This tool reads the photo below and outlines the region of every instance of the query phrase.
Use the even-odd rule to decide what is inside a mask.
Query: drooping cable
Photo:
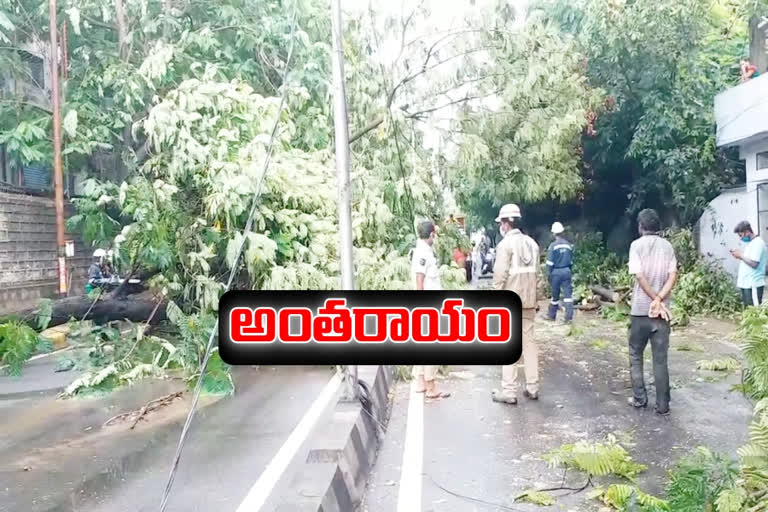
[[[261,193],[262,185],[269,168],[282,112],[285,104],[288,89],[287,80],[294,47],[297,22],[298,0],[294,5],[294,9],[289,40],[289,46],[282,83],[283,89],[277,115],[267,147],[263,170],[255,191],[248,219],[243,232],[243,237],[236,255],[225,291],[229,290],[237,274],[240,259],[247,241],[247,235],[251,231],[258,207],[258,199]],[[160,512],[165,511],[183,450],[196,409],[202,389],[203,380],[209,360],[213,352],[214,343],[219,323],[217,319],[211,331],[190,407],[177,447],[160,506]]]

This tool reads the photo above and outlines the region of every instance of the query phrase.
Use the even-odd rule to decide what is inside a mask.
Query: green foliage
[[[741,367],[740,362],[732,358],[722,358],[724,359],[702,360],[696,362],[697,369],[711,371],[732,371],[737,370]]]
[[[630,308],[625,304],[608,304],[601,306],[600,313],[603,318],[616,322],[624,323],[629,321]]]
[[[465,269],[444,265],[440,267],[440,278],[442,287],[447,290],[458,290],[465,289],[467,284],[466,279],[466,273]]]
[[[759,400],[754,409],[754,417],[749,429],[749,442],[739,449],[740,462],[739,467],[727,457],[716,454],[705,448],[699,448],[696,454],[680,461],[671,473],[667,491],[671,510],[685,512],[708,510],[719,512],[740,512],[744,510],[757,511],[764,510],[768,493],[768,381],[765,377],[768,373],[768,308],[748,308],[744,313],[739,334],[744,339],[743,354],[748,367],[744,373],[745,391]],[[727,365],[710,363],[705,366],[714,369],[724,366],[734,367],[731,362]]]
[[[5,366],[5,372],[10,375],[17,376],[21,375],[23,364],[36,352],[39,342],[38,336],[34,329],[19,321],[11,320],[4,323],[0,324],[0,366]]]
[[[733,486],[738,476],[738,469],[732,460],[727,457],[712,452],[704,447],[699,447],[694,454],[679,461],[674,468],[670,471],[669,482],[667,486],[667,500],[672,510],[676,512],[698,512],[704,510],[713,510],[717,505],[717,511],[721,510],[717,502],[722,492]]]
[[[718,265],[699,260],[688,272],[681,274],[673,293],[672,314],[683,325],[689,316],[708,314],[722,316],[727,316],[741,310],[741,302],[736,288],[730,275]]]
[[[574,233],[572,242],[575,248],[573,269],[574,277],[574,283],[577,288],[581,286],[586,290],[592,285],[618,287],[627,285],[628,272],[626,271],[624,262],[614,253],[609,252],[606,248],[603,239],[602,233],[598,232]],[[584,291],[588,293],[591,297],[591,292]]]
[[[588,84],[581,65],[582,57],[569,37],[562,35],[550,25],[531,20],[523,30],[503,29],[488,36],[488,58],[498,78],[482,82],[489,93],[497,92],[502,105],[491,115],[471,115],[488,111],[482,107],[465,115],[461,130],[465,133],[460,150],[459,160],[452,179],[457,191],[457,198],[464,209],[487,221],[493,218],[488,208],[508,202],[530,202],[552,197],[564,200],[577,197],[582,188],[581,163],[581,135],[588,123],[588,114],[597,109],[602,100],[602,93]]]
[[[72,340],[84,348],[83,354],[75,360],[76,365],[84,371],[83,375],[70,384],[62,395],[71,396],[98,391],[107,391],[124,384],[129,384],[146,377],[159,377],[167,375],[169,371],[181,370],[192,386],[199,375],[208,340],[216,321],[216,316],[211,313],[186,315],[171,301],[166,312],[175,330],[175,335],[164,338],[144,334],[144,325],[131,325],[122,331],[112,326],[95,326],[88,322],[73,322],[71,332]],[[229,367],[223,362],[215,351],[210,358],[203,382],[203,391],[212,394],[230,394],[234,392],[234,385],[229,372]]]
[[[677,2],[616,2],[612,0],[541,1],[544,16],[575,37],[578,49],[585,55],[586,74],[590,83],[605,89],[609,97],[606,111],[596,120],[596,135],[585,141],[585,172],[599,195],[623,195],[630,189],[627,208],[632,215],[645,206],[669,207],[684,224],[693,223],[724,184],[735,182],[743,172],[740,165],[716,150],[712,103],[716,94],[738,83],[739,61],[746,43],[747,2],[726,0],[684,0]]]
[[[624,484],[612,484],[606,489],[598,489],[591,497],[598,498],[607,505],[621,511],[655,512],[677,510],[670,507],[667,502],[658,498],[643,492],[635,486]]]
[[[42,331],[43,330],[47,329],[51,319],[52,311],[52,300],[46,298],[41,300],[38,306],[37,321],[38,329]]]
[[[465,232],[456,224],[448,222],[438,227],[438,236],[435,245],[435,251],[439,262],[443,265],[450,265],[454,260],[454,249],[459,248],[463,253],[467,253],[471,248],[471,242]]]
[[[683,274],[693,271],[701,262],[701,256],[696,245],[694,234],[692,229],[688,228],[671,228],[664,231],[664,237],[673,247],[678,264],[678,271]]]
[[[744,311],[740,327],[740,336],[743,341],[742,350],[747,368],[744,375],[744,381],[750,396],[756,399],[768,398],[768,308],[762,307],[758,308],[749,308]]]
[[[122,227],[116,207],[116,202],[118,194],[118,187],[108,182],[99,182],[93,179],[88,179],[83,184],[82,196],[71,199],[78,213],[66,219],[68,230],[80,232],[86,243],[95,246],[102,246],[110,244]]]
[[[592,443],[585,441],[580,441],[574,444],[564,445],[542,457],[553,468],[559,467],[572,468],[586,473],[592,477],[615,475],[634,482],[637,475],[645,470],[646,466],[634,462],[627,451],[619,444],[614,436],[610,435],[605,443]]]
[[[553,506],[556,502],[552,496],[545,492],[538,491],[534,489],[529,489],[515,497],[515,502],[525,502],[534,504],[540,506]]]

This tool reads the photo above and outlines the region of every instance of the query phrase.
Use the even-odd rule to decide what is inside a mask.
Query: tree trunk
[[[157,304],[157,301],[150,292],[145,292],[118,298],[104,296],[95,302],[86,296],[75,296],[53,301],[51,317],[49,328],[66,323],[72,318],[80,321],[87,314],[86,320],[91,320],[98,324],[106,323],[110,321],[127,319],[133,322],[146,322]],[[36,324],[37,308],[20,312],[13,315],[24,319],[31,324]],[[154,324],[166,318],[166,305],[164,302],[157,310],[150,323]]]
[[[591,290],[598,295],[603,299],[610,302],[617,303],[621,302],[621,294],[613,290],[612,290],[596,285],[591,286]]]

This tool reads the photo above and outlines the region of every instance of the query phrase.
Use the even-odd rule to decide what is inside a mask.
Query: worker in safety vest
[[[436,239],[436,227],[432,221],[422,221],[417,228],[418,240],[412,254],[411,272],[413,281],[413,285],[416,290],[442,290],[439,271],[439,265],[433,249],[433,245]],[[416,392],[424,393],[427,398],[434,399],[447,398],[451,394],[438,391],[435,382],[438,366],[431,366],[414,365],[413,370],[413,376],[416,381]]]
[[[522,305],[522,360],[524,368],[525,382],[524,396],[532,400],[538,400],[539,385],[537,348],[534,337],[534,325],[537,303],[537,296],[539,248],[534,240],[521,232],[518,225],[521,218],[520,208],[514,204],[507,204],[502,207],[496,220],[499,225],[499,230],[503,238],[497,246],[493,280],[493,288],[497,290],[509,290],[514,292],[520,297]],[[502,367],[502,393],[494,391],[492,397],[494,401],[513,405],[517,404],[519,363]]]
[[[567,241],[563,234],[565,229],[560,222],[555,222],[552,226],[552,232],[555,236],[555,240],[549,245],[547,261],[547,270],[552,292],[552,297],[548,312],[548,317],[551,321],[556,319],[561,291],[566,312],[565,321],[572,322],[574,313],[572,279],[573,245]]]

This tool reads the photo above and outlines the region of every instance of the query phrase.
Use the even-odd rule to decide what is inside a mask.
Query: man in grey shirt
[[[670,330],[669,319],[669,308],[671,293],[677,278],[677,261],[672,245],[660,236],[661,226],[659,216],[654,210],[645,209],[638,216],[638,225],[640,237],[631,244],[629,255],[629,273],[635,277],[635,284],[632,296],[631,321],[629,340],[629,353],[631,377],[634,397],[629,402],[636,408],[643,408],[647,406],[647,393],[644,380],[643,367],[644,352],[649,340],[651,344],[656,395],[656,413],[663,415],[669,414],[670,392],[668,366],[668,355]]]

